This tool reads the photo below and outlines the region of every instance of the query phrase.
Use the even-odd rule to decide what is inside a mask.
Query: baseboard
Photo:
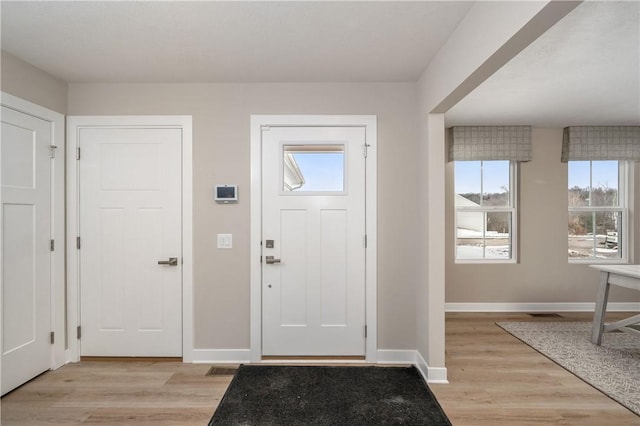
[[[378,350],[378,364],[412,364],[416,367],[426,382],[432,384],[436,383],[441,384],[447,384],[447,369],[430,367],[428,365],[420,353],[416,350]]]
[[[447,375],[447,369],[444,367],[429,367],[428,365],[422,356],[418,351],[414,351],[415,353],[415,365],[418,370],[421,374],[426,382],[430,384],[448,384]]]
[[[526,312],[530,313],[541,312],[593,312],[595,308],[595,303],[584,302],[586,303],[445,303],[445,312]],[[610,302],[607,306],[607,311],[616,312],[636,312],[640,311],[640,302]]]
[[[377,364],[414,364],[416,357],[416,350],[377,350]]]
[[[448,383],[447,378],[447,368],[439,368],[429,367],[424,359],[417,350],[377,350],[377,364],[402,364],[415,365],[418,370],[427,383]],[[251,362],[251,353],[250,349],[193,349],[191,362],[196,363],[225,364],[242,364]],[[271,361],[261,361],[268,364]],[[351,361],[355,363],[364,361]]]
[[[418,351],[415,351],[415,365],[425,381],[426,382],[428,383],[428,366],[426,362],[422,356]]]
[[[192,362],[195,363],[231,364],[251,363],[251,351],[248,349],[194,349],[192,353]]]

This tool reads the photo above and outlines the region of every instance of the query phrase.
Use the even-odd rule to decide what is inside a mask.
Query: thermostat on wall
[[[237,185],[215,185],[215,201],[218,203],[236,203],[238,200],[238,192]]]

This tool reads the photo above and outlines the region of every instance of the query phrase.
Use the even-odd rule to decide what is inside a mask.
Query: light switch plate
[[[232,234],[217,234],[217,248],[220,249],[231,249],[232,247]]]

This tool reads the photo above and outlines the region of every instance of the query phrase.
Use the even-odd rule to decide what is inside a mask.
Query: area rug
[[[451,424],[417,370],[413,367],[318,367],[296,366],[252,366],[242,365],[238,371],[208,425],[288,425],[427,425],[442,426]]]
[[[591,323],[581,322],[501,322],[497,325],[578,377],[640,416],[640,338],[630,334],[618,332],[604,334],[602,345],[598,346],[591,343]]]

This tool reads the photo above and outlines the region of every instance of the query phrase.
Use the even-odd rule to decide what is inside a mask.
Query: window
[[[515,181],[517,162],[504,160],[500,161],[455,161],[455,205],[456,249],[455,258],[457,262],[514,262],[516,258],[515,250],[516,206]]]
[[[568,257],[571,262],[587,261],[591,262],[613,260],[618,262],[626,260],[628,243],[628,212],[627,203],[628,167],[626,161],[568,161]]]
[[[345,192],[345,145],[283,145],[283,191],[287,193],[294,192],[306,193],[313,192],[326,193]]]

